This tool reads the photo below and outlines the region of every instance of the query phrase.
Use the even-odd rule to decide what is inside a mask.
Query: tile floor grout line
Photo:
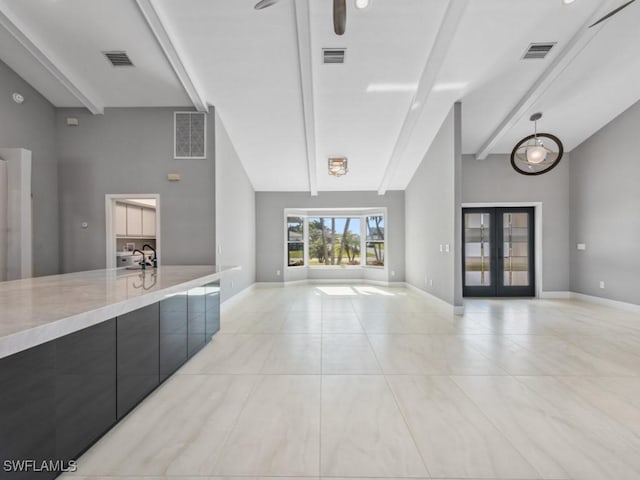
[[[540,479],[545,479],[544,475],[539,470],[524,454],[509,435],[505,432],[489,417],[481,406],[457,383],[454,377],[465,377],[462,375],[449,375],[448,377],[453,385],[460,391],[463,396],[467,398],[476,409],[498,433],[504,437],[504,438],[512,447],[533,470],[538,473]],[[517,380],[513,375],[509,374],[508,377],[511,377]],[[564,480],[570,480],[569,478]]]
[[[398,399],[386,375],[369,337],[369,336],[365,329],[366,338],[380,369],[386,385],[390,392],[397,408],[403,420],[405,426],[410,436],[414,446],[424,466],[428,478],[433,478],[426,461],[419,447],[413,432],[401,407]]]
[[[251,397],[257,389],[260,382],[263,381],[263,376],[259,375],[255,375],[256,378],[251,388],[243,402],[242,406],[239,410],[234,420],[232,425],[226,433],[218,451],[218,457],[215,462],[212,468],[212,472],[216,472],[217,468],[219,464],[222,459],[222,454],[230,438],[232,433],[238,425],[240,417],[246,408]],[[216,476],[215,474],[210,476]]]

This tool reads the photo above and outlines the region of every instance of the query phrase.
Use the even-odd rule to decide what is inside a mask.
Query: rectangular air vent
[[[345,55],[346,49],[344,48],[326,48],[322,50],[323,54],[323,64],[343,64],[345,59]]]
[[[174,112],[174,159],[206,159],[206,115],[201,112]]]
[[[556,42],[551,42],[547,43],[534,43],[530,44],[522,58],[526,60],[529,59],[544,59],[550,51],[556,44]]]
[[[123,51],[108,51],[103,53],[114,67],[134,66],[127,53]]]

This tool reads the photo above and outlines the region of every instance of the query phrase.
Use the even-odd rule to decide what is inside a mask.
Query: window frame
[[[294,269],[333,270],[337,269],[346,270],[368,269],[377,270],[387,270],[389,265],[388,248],[389,240],[387,224],[388,216],[386,207],[373,208],[317,209],[284,208],[284,270]],[[309,218],[346,218],[356,218],[360,219],[360,265],[311,265],[309,254]],[[384,240],[375,242],[384,244],[384,265],[367,265],[366,248],[368,242],[366,237],[367,231],[366,218],[376,216],[382,216],[384,223]],[[288,266],[288,221],[289,217],[302,217],[303,223],[304,265],[294,266]]]
[[[295,214],[287,214],[285,211],[285,267],[293,269],[306,268],[308,267],[308,219],[302,215]],[[301,218],[303,228],[301,241],[289,241],[289,218]],[[289,265],[289,244],[296,244],[303,243],[303,265]]]

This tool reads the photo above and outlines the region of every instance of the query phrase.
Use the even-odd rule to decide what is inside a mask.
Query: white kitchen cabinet
[[[127,208],[125,204],[117,202],[115,206],[115,232],[117,236],[127,236]]]
[[[126,206],[127,212],[127,236],[131,237],[134,236],[142,236],[142,208],[137,206],[128,205]]]
[[[146,237],[156,237],[156,211],[152,209],[146,208],[142,208],[142,235]]]

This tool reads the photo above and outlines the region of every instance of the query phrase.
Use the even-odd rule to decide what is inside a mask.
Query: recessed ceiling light
[[[368,93],[377,92],[414,92],[417,88],[417,84],[413,83],[373,83],[369,84],[366,90]]]
[[[575,2],[575,0],[562,0],[563,4],[567,5],[571,4]]]
[[[356,8],[361,9],[367,8],[369,4],[369,0],[355,0],[355,4]]]

